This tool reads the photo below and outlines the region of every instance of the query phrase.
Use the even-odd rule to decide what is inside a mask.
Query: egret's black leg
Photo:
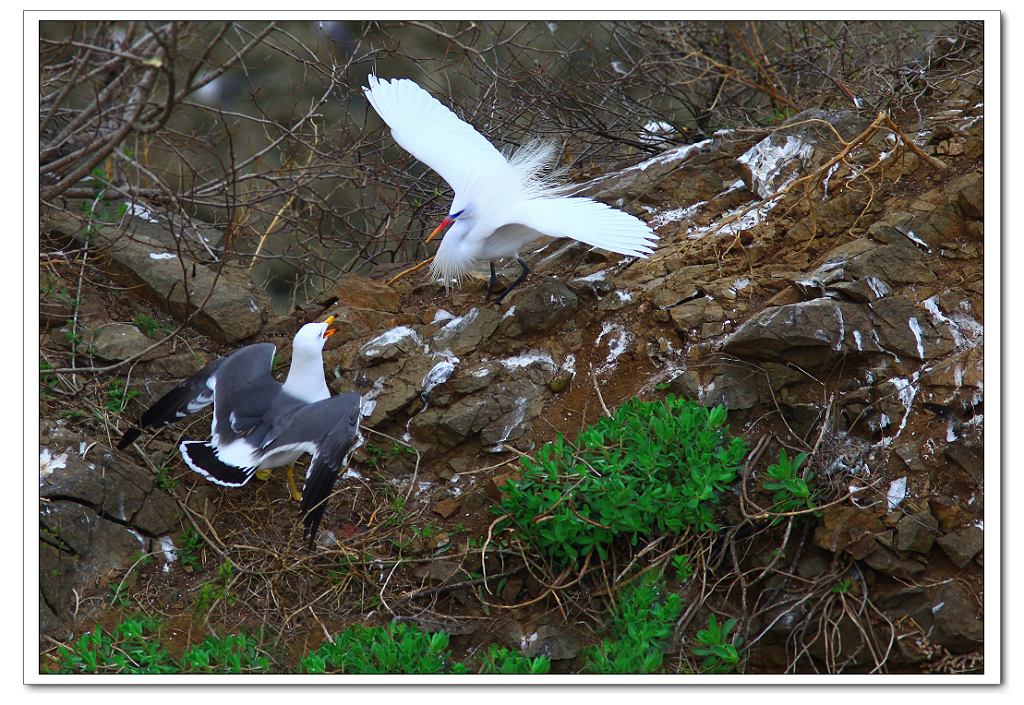
[[[492,294],[497,280],[495,266],[493,260],[490,263],[490,277],[487,289],[485,298],[485,302],[489,301]]]
[[[521,274],[507,287],[501,292],[495,300],[495,303],[500,303],[509,293],[526,279],[530,271],[526,263],[522,257],[517,257],[517,261],[522,268]]]

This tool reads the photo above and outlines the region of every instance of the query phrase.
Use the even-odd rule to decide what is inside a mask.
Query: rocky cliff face
[[[362,393],[364,425],[418,451],[414,500],[449,521],[489,522],[488,507],[511,450],[525,453],[559,433],[569,434],[631,396],[658,396],[667,390],[729,409],[731,429],[768,454],[752,459],[746,492],[728,512],[735,521],[755,516],[762,470],[781,446],[810,454],[824,506],[787,540],[787,569],[803,585],[838,569],[858,579],[849,603],[871,596],[873,614],[860,616],[896,639],[884,655],[890,669],[951,668],[952,661],[981,653],[984,498],[983,106],[980,91],[964,83],[924,115],[918,132],[899,136],[874,117],[847,111],[807,111],[760,135],[728,131],[594,179],[579,190],[645,218],[663,238],[656,254],[647,260],[618,259],[565,240],[542,242],[529,255],[534,275],[500,305],[484,304],[485,269],[451,295],[421,280],[402,281],[397,290],[355,275],[338,282],[337,291],[305,313],[337,315],[343,333],[332,337],[324,357],[331,389]],[[50,626],[64,618],[72,587],[94,587],[174,529],[175,506],[148,473],[103,450],[77,451],[88,442],[44,423],[41,524],[44,613]],[[855,619],[835,616],[845,652],[835,653],[811,602],[783,602],[785,609],[747,614],[753,667],[770,671],[787,663],[786,646],[799,634],[813,658],[831,668],[868,669],[881,658]],[[292,318],[264,324],[266,301],[228,271],[194,326],[218,343],[294,331]],[[127,277],[179,319],[193,309],[162,276],[156,240],[140,234],[112,256]],[[138,374],[152,397],[200,364],[178,352],[143,364]],[[325,533],[341,541],[344,508],[330,508]],[[208,271],[191,277],[188,301],[206,296]],[[398,462],[395,483],[408,483],[408,467]],[[340,481],[343,488],[364,481],[358,470]],[[777,593],[798,588],[781,579],[769,587]]]

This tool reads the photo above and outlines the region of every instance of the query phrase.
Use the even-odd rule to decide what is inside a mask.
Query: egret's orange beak
[[[442,231],[453,224],[455,221],[455,219],[450,217],[445,217],[439,225],[432,232],[426,239],[425,242],[429,242],[433,239]]]
[[[335,333],[338,332],[338,329],[333,329],[329,327],[324,331],[323,338],[328,338]],[[331,315],[323,322],[328,324],[328,327],[332,324],[336,317],[335,315]]]

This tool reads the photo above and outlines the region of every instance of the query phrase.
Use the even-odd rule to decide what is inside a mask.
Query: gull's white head
[[[294,337],[293,350],[298,351],[308,351],[317,353],[321,352],[327,339],[338,330],[330,327],[335,319],[333,315],[322,322],[308,323],[301,327]]]

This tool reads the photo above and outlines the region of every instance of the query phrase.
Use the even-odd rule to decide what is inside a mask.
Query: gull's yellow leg
[[[258,479],[265,482],[269,479],[271,475],[272,469],[263,469],[255,472],[254,476]]]
[[[300,503],[302,499],[302,494],[297,488],[294,476],[294,466],[289,466],[287,470],[287,481],[292,499]]]

